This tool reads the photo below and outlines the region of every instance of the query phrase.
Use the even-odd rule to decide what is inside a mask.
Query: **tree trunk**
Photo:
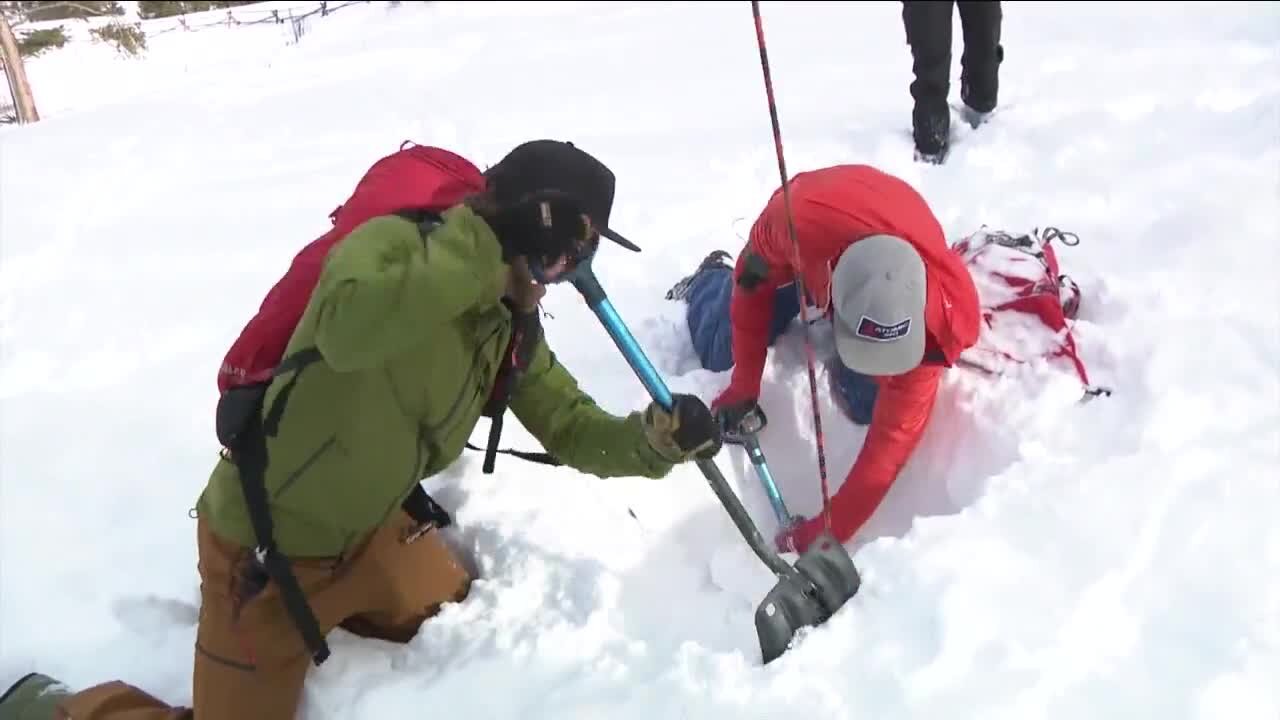
[[[13,33],[7,19],[0,15],[0,56],[3,60],[7,80],[16,109],[19,122],[24,123],[38,122],[39,117],[25,72],[22,59]]]

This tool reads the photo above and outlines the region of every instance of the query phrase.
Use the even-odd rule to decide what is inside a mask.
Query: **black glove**
[[[573,269],[579,262],[590,255],[598,238],[580,204],[573,195],[549,190],[527,195],[509,206],[500,208],[486,219],[502,245],[504,261],[510,262],[514,257],[526,257],[533,277],[540,282],[546,283]]]
[[[660,455],[674,463],[684,462],[694,458],[701,459],[711,459],[721,450],[722,442],[720,430],[709,409],[702,400],[692,395],[675,394],[673,412],[669,413],[656,402],[650,403],[643,415],[642,422],[649,444]]]
[[[756,435],[762,431],[767,424],[767,418],[755,398],[750,398],[730,405],[719,407],[714,411],[714,416],[722,434],[722,440],[727,443],[734,444],[742,444],[750,435]]]

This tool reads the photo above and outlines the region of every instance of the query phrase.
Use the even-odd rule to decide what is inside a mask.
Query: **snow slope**
[[[1280,285],[1280,13],[1273,4],[1181,3],[1156,12],[1138,3],[1005,3],[1002,114],[977,132],[965,128],[946,167],[910,161],[910,63],[897,3],[764,3],[763,9],[790,171],[852,161],[873,163],[917,184],[956,240],[984,224],[1017,232],[1055,224],[1083,239],[1061,257],[1085,294],[1077,334],[1094,379],[1117,394],[1082,406],[1072,377],[1043,373],[997,382],[963,371],[950,375],[921,448],[853,550],[866,584],[847,608],[776,663],[761,668],[751,616],[772,578],[750,555],[694,467],[659,481],[603,481],[502,456],[495,476],[482,476],[475,453],[429,484],[458,517],[456,538],[484,575],[467,601],[446,611],[403,648],[333,633],[334,657],[309,679],[304,718],[375,718],[445,710],[453,718],[1113,718],[1275,720],[1280,708]],[[191,508],[213,462],[214,373],[226,347],[300,245],[318,234],[368,164],[408,139],[453,148],[484,166],[529,137],[570,138],[611,164],[621,178],[613,224],[646,248],[642,256],[606,249],[596,267],[616,306],[674,389],[712,398],[728,377],[695,369],[677,307],[660,296],[713,248],[735,251],[778,178],[749,4],[600,3],[360,5],[312,22],[299,44],[282,25],[157,34],[141,61],[83,42],[33,61],[28,69],[44,122],[0,131],[0,681],[36,667],[78,687],[123,678],[175,703],[188,702],[197,592]],[[820,508],[799,332],[790,333],[771,356],[762,399],[773,421],[763,443],[793,511],[811,514]],[[626,413],[648,397],[573,289],[552,289],[546,333],[562,360],[606,409]],[[823,389],[829,467],[838,486],[863,436],[836,414]],[[727,449],[718,460],[767,536],[774,520],[744,457]],[[516,422],[507,424],[507,446],[536,447]]]

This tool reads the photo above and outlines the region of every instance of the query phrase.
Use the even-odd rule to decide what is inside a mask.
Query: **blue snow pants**
[[[711,266],[699,270],[690,281],[685,298],[688,304],[686,320],[693,346],[703,368],[715,372],[724,372],[733,366],[730,306],[733,288],[733,269],[720,266]],[[878,388],[873,379],[849,369],[837,360],[833,365],[835,385],[853,421],[862,426],[870,423]],[[794,286],[788,285],[775,291],[773,322],[769,332],[768,343],[771,347],[801,311]]]

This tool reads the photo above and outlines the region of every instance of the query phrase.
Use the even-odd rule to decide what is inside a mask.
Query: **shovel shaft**
[[[672,395],[652,364],[648,360],[639,345],[601,288],[598,301],[592,302],[591,297],[584,293],[590,307],[600,320],[611,337],[653,399],[666,410],[670,411],[674,404]],[[594,275],[590,275],[579,284],[592,284],[599,288],[599,284]]]
[[[580,267],[580,271],[574,279],[573,283],[602,324],[655,401],[665,409],[671,410],[674,404],[671,393],[609,300],[603,288],[589,267]],[[714,461],[707,459],[696,462],[699,468],[722,504],[750,547],[765,565],[779,577],[794,576],[794,569],[770,549],[739,499],[730,487]]]
[[[792,523],[792,517],[775,482],[757,438],[753,435],[746,441],[746,449],[760,481],[770,502],[781,529],[787,529]]]

